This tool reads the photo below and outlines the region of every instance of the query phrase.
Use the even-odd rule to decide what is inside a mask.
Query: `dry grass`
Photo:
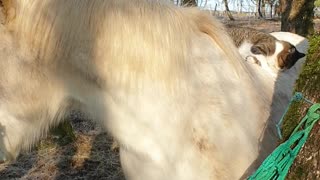
[[[18,158],[16,162],[4,164],[0,165],[0,179],[24,179],[28,180],[39,179],[54,179],[58,180],[79,179],[100,179],[117,180],[124,179],[121,169],[119,159],[119,155],[118,151],[112,148],[113,140],[107,134],[103,132],[91,122],[84,120],[86,118],[72,117],[72,124],[75,130],[76,138],[74,142],[66,145],[59,145],[59,144],[53,135],[43,140],[30,152],[21,154]]]

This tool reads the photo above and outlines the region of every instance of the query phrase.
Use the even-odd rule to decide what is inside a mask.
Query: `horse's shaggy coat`
[[[249,72],[222,25],[207,15],[195,9],[178,8],[159,1],[139,0],[32,0],[3,0],[6,17],[6,24],[0,26],[0,146],[2,159],[16,158],[20,151],[27,149],[45,135],[50,127],[60,122],[63,116],[72,108],[79,108],[101,123],[116,139],[120,143],[121,163],[127,179],[173,179],[178,180],[199,179],[203,180],[222,179],[238,179],[257,157],[259,152],[259,140],[266,120],[269,115],[272,93],[264,90],[259,81],[253,81]]]

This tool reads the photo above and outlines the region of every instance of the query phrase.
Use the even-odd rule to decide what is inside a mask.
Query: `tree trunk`
[[[197,4],[196,0],[182,0],[182,5],[185,6],[197,6]]]
[[[199,6],[202,7],[206,7],[208,2],[208,0],[201,0]],[[199,2],[198,0],[197,2]]]
[[[216,15],[217,11],[217,2],[215,5],[214,11],[214,15]]]
[[[314,0],[282,0],[280,1],[281,11],[281,31],[286,31],[295,33],[304,36],[306,36],[313,33],[314,31],[313,17],[314,15],[313,8],[314,10]]]
[[[274,6],[274,16],[276,16],[280,17],[280,6],[276,3]]]
[[[274,5],[270,4],[270,18],[273,18],[273,6]]]
[[[295,91],[299,92],[303,92],[304,97],[316,103],[320,103],[320,68],[319,64],[320,54],[320,34],[318,34],[309,39],[310,41],[310,46],[308,51],[307,58],[304,68],[297,81],[296,80]],[[318,173],[320,170],[320,149],[319,141],[320,137],[320,128],[319,123],[316,123],[306,143],[301,151],[297,157],[286,179],[319,179]],[[301,102],[294,102],[290,107],[284,121],[283,126],[284,137],[288,137],[301,120],[305,113],[306,108],[310,106],[306,103],[299,101]]]
[[[258,10],[258,14],[260,18],[263,18],[263,15],[261,11],[262,1],[263,0],[258,0],[258,5],[257,3]]]
[[[235,20],[232,15],[229,9],[228,5],[228,1],[226,0],[224,0],[224,1],[226,12],[230,20],[233,21]]]
[[[266,17],[266,9],[265,5],[265,3],[266,5],[265,0],[261,0],[261,12],[263,17]]]

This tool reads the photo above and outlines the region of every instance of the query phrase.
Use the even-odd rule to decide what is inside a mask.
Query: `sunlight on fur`
[[[159,180],[165,179],[186,180],[238,179],[245,173],[258,157],[261,147],[261,137],[271,110],[272,91],[267,91],[264,86],[264,81],[254,76],[254,71],[244,63],[222,25],[207,14],[196,9],[179,8],[165,2],[145,0],[110,0],[106,1],[90,0],[3,0],[6,23],[0,27],[0,125],[1,137],[0,142],[1,160],[14,159],[23,150],[27,150],[46,134],[49,128],[59,123],[70,109],[80,109],[97,121],[119,142],[122,168],[127,179],[134,180],[142,179]]]

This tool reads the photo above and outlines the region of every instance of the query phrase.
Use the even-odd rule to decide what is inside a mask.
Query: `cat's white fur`
[[[276,40],[275,47],[275,53],[269,56],[267,56],[260,54],[254,54],[251,52],[251,48],[253,45],[253,44],[247,41],[244,41],[238,48],[239,52],[243,58],[244,59],[249,63],[257,64],[265,71],[269,73],[270,73],[271,76],[276,77],[279,70],[279,68],[277,62],[277,55],[284,49],[283,44],[277,41]]]

